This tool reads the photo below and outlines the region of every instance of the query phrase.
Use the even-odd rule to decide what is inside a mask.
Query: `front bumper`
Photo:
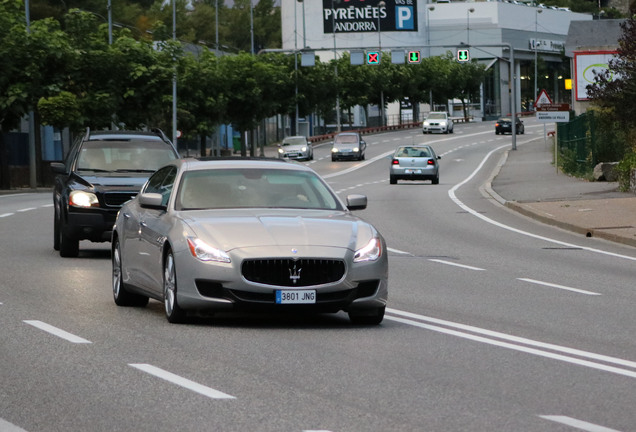
[[[177,277],[179,281],[178,302],[183,309],[202,311],[258,311],[279,313],[304,311],[311,312],[331,312],[372,309],[386,305],[388,294],[388,261],[386,251],[375,262],[351,263],[352,251],[346,251],[349,257],[341,256],[345,263],[344,277],[334,282],[317,285],[305,285],[296,287],[292,285],[280,286],[252,282],[246,279],[241,272],[242,257],[232,256],[233,263],[226,264],[197,261],[191,256],[189,251],[183,251],[175,254]],[[307,304],[276,304],[276,290],[315,290],[317,303]],[[322,257],[329,256],[324,253],[327,248],[320,248],[324,254],[315,254]]]

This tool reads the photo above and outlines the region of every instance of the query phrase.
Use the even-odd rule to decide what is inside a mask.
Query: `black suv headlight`
[[[82,208],[99,207],[99,202],[97,196],[93,193],[85,191],[80,191],[76,190],[71,192],[69,198],[69,205]]]

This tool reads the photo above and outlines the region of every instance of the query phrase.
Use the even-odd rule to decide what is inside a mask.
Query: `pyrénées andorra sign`
[[[372,32],[387,31],[417,31],[417,0],[384,0],[384,5],[380,5],[380,0],[350,0],[346,3],[333,0],[323,0],[323,30],[325,34],[334,33]]]

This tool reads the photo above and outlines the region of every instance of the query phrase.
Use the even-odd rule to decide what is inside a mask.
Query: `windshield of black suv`
[[[80,171],[137,172],[153,172],[162,166],[177,158],[177,156],[169,145],[162,141],[146,140],[134,140],[120,141],[114,140],[92,141],[84,142],[78,156],[76,170]]]

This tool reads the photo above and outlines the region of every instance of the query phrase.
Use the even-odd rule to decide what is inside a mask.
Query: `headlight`
[[[278,148],[278,152],[282,154],[283,152],[284,154],[284,149],[282,148]]]
[[[355,152],[359,152],[359,147],[356,147],[352,150]]]
[[[427,121],[426,120],[423,124],[423,126],[429,126],[429,122]]]
[[[335,153],[336,152],[338,152],[338,149],[335,147],[333,147],[331,151]]]
[[[360,249],[355,252],[353,262],[375,261],[381,256],[382,250],[381,242],[379,238],[374,237],[367,245]]]
[[[210,246],[204,242],[199,239],[191,237],[188,237],[187,240],[190,251],[193,256],[198,259],[202,261],[215,261],[225,263],[230,263],[231,261],[229,256],[223,251],[219,249]]]
[[[307,151],[307,147],[302,147],[301,150],[302,152],[306,152]]]
[[[99,207],[99,203],[98,199],[96,195],[90,192],[82,191],[71,191],[69,198],[69,205],[76,207],[88,208],[93,207]]]

